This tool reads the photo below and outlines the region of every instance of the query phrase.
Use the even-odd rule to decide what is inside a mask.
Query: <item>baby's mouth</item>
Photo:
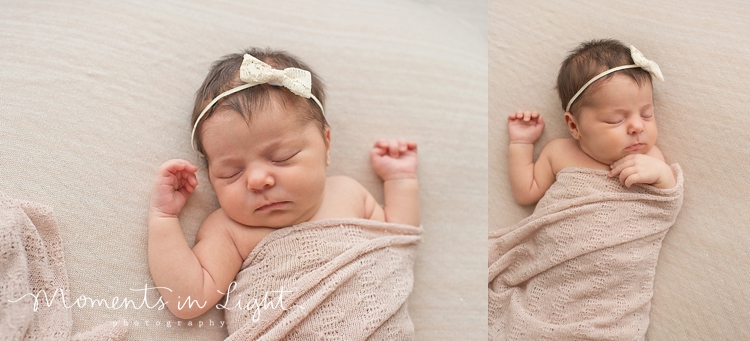
[[[282,208],[287,204],[291,202],[287,201],[281,201],[279,202],[275,202],[263,205],[256,209],[256,211],[266,211],[280,209]]]
[[[624,149],[627,151],[633,151],[638,150],[645,146],[643,143],[638,143],[631,145]]]

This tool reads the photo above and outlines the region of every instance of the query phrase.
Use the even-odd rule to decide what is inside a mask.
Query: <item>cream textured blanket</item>
[[[265,237],[246,259],[235,281],[236,286],[225,299],[225,314],[230,340],[278,340],[282,339],[303,340],[411,340],[413,335],[413,326],[408,314],[406,301],[412,289],[415,246],[420,241],[421,227],[385,223],[362,219],[335,219],[305,223],[275,231]]]
[[[67,275],[63,255],[62,244],[51,209],[45,205],[13,199],[0,192],[0,340],[67,340],[71,339],[72,320],[70,308],[65,306],[62,296],[69,297]],[[71,340],[124,340],[127,328],[120,324],[106,323],[88,332],[75,334]]]
[[[533,214],[516,225],[490,233],[489,250],[489,334],[491,340],[644,340],[648,325],[656,263],[663,238],[675,220],[682,204],[683,178],[679,164],[671,166],[679,182],[673,189],[664,190],[645,185],[634,185],[629,189],[622,186],[616,178],[608,178],[605,171],[567,167],[558,173],[556,181],[537,205]]]

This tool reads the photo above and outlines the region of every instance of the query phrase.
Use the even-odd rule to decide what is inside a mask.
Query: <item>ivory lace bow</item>
[[[647,71],[652,75],[661,81],[664,81],[664,78],[658,65],[658,64],[653,61],[648,59],[637,49],[631,45],[630,48],[631,52],[631,56],[634,61],[635,65]]]
[[[245,54],[243,62],[240,69],[240,79],[244,82],[251,86],[261,84],[268,84],[276,86],[282,86],[288,89],[295,94],[308,99],[312,96],[311,87],[311,73],[306,70],[291,67],[283,70],[278,70],[248,54]]]

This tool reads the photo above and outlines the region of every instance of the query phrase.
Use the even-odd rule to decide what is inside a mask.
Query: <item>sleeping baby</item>
[[[249,48],[244,53],[228,55],[215,63],[197,94],[193,116],[192,145],[206,161],[209,179],[221,206],[203,221],[197,233],[194,247],[190,248],[180,226],[178,215],[197,185],[197,167],[184,160],[169,160],[159,167],[152,192],[148,217],[148,257],[151,274],[169,310],[177,317],[187,319],[200,315],[215,306],[225,311],[230,339],[275,339],[334,334],[345,339],[364,339],[368,337],[407,338],[414,332],[404,304],[412,285],[413,247],[419,239],[420,224],[416,142],[402,140],[378,140],[370,151],[371,166],[384,182],[384,208],[357,180],[344,176],[326,176],[326,168],[330,161],[331,130],[325,118],[323,84],[307,65],[285,52]],[[396,293],[383,291],[389,284]]]
[[[500,229],[490,234],[489,304],[490,339],[551,339],[560,340],[643,339],[647,327],[656,261],[662,239],[675,220],[682,203],[682,174],[678,165],[667,165],[661,152],[655,145],[657,132],[652,83],[652,76],[664,80],[659,67],[633,47],[627,47],[618,41],[608,39],[584,42],[564,60],[558,74],[557,87],[570,137],[552,140],[542,150],[537,160],[533,162],[534,144],[544,129],[543,117],[535,111],[518,111],[508,117],[509,148],[508,153],[509,178],[515,201],[525,205],[538,203],[532,215],[512,227]]]
[[[657,65],[653,63],[650,71],[634,64],[631,54],[641,55],[634,47],[630,49],[615,40],[600,40],[583,44],[563,62],[558,78],[557,85],[559,96],[563,104],[565,122],[572,137],[553,140],[544,147],[537,161],[533,163],[533,144],[540,136],[544,127],[542,116],[533,111],[519,111],[509,116],[508,125],[510,144],[508,153],[509,175],[513,193],[517,202],[524,205],[536,203],[553,183],[559,171],[570,166],[609,171],[608,176],[617,177],[624,186],[629,187],[635,183],[650,184],[658,188],[673,188],[676,182],[671,168],[665,163],[663,155],[656,146],[657,131],[652,91],[651,75],[664,79]]]

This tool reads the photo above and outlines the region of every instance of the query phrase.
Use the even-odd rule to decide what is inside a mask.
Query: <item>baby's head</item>
[[[250,49],[240,54],[228,55],[215,63],[197,94],[192,120],[194,127],[193,147],[207,159],[210,180],[224,213],[233,220],[248,226],[283,227],[309,220],[319,208],[322,201],[326,178],[326,167],[329,162],[330,130],[323,114],[324,93],[322,83],[309,67],[285,52]],[[224,93],[234,89],[239,91],[229,94]],[[311,80],[311,87],[305,79]],[[304,79],[298,83],[297,77]]]
[[[195,128],[194,145],[197,151],[206,157],[203,146],[202,126],[214,113],[229,110],[241,116],[250,123],[253,112],[263,110],[270,102],[280,101],[286,106],[292,106],[297,107],[300,120],[309,121],[315,121],[322,134],[329,127],[324,115],[322,108],[325,102],[324,86],[321,80],[307,65],[285,51],[279,51],[268,49],[249,48],[241,53],[227,55],[213,64],[206,78],[197,93],[191,121]],[[311,98],[306,98],[294,94],[284,87],[267,84],[259,84],[223,98],[216,103],[207,111],[196,125],[196,121],[202,112],[211,101],[224,92],[245,84],[240,78],[240,68],[246,53],[278,70],[282,70],[286,68],[296,68],[309,71],[311,78],[311,93],[319,101],[320,106]]]
[[[557,87],[565,114],[565,120],[570,133],[578,142],[584,152],[592,158],[604,164],[610,164],[628,154],[646,154],[655,143],[657,135],[654,113],[651,73],[642,66],[635,65],[634,56],[642,63],[635,48],[629,48],[614,39],[587,41],[571,52],[563,62],[558,76]],[[650,69],[661,77],[660,71],[654,64]]]

